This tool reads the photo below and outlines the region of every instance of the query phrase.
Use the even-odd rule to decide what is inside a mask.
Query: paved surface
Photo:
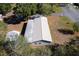
[[[76,9],[71,5],[65,7],[61,7],[63,11],[62,13],[56,13],[51,15],[55,15],[60,16],[65,16],[69,17],[72,21],[77,22],[79,21],[79,10]]]
[[[79,21],[79,11],[77,10],[71,6],[67,7],[62,7],[63,11],[62,15],[63,14],[65,16],[69,17],[72,21],[77,22]]]

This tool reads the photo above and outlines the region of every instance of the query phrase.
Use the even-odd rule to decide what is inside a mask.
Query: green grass
[[[0,21],[0,30],[5,30],[6,28],[6,24],[5,23]]]
[[[59,23],[61,27],[69,29],[73,29],[74,22],[69,19],[68,17],[62,16],[61,15]]]

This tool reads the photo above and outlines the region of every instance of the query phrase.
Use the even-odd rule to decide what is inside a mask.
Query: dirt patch
[[[24,24],[25,23],[27,22],[25,21],[23,22],[22,22],[18,24],[9,24],[7,27],[9,32],[10,31],[15,30],[21,32]]]
[[[52,38],[53,42],[53,43],[60,44],[65,44],[65,43],[70,41],[70,38],[74,35],[65,35],[59,32],[58,29],[61,27],[59,21],[60,21],[60,17],[58,16],[48,16],[48,21],[49,25]]]

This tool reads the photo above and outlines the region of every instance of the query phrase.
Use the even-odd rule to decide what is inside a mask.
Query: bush
[[[11,10],[12,6],[11,4],[3,3],[1,4],[0,5],[0,13],[2,14],[6,14],[7,12]]]
[[[74,23],[73,28],[75,32],[79,32],[79,26],[78,22],[76,23]]]

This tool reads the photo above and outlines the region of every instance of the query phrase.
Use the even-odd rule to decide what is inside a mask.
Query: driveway
[[[69,5],[65,7],[61,7],[63,11],[62,13],[56,13],[51,15],[60,16],[65,16],[69,17],[72,21],[77,22],[79,21],[79,10],[75,9],[72,5]]]
[[[63,15],[69,17],[72,21],[77,22],[79,21],[79,11],[78,11],[74,8],[71,6],[67,7],[62,7],[63,11]]]

